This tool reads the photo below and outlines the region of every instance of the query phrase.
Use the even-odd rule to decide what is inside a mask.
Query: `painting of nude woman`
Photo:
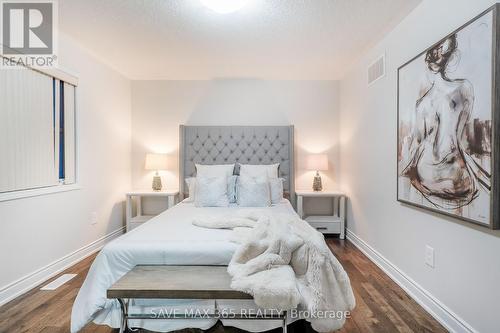
[[[495,128],[498,124],[495,114],[496,105],[495,88],[495,54],[496,36],[494,32],[496,8],[495,6],[458,30],[449,35],[398,69],[398,200],[407,203],[493,228],[498,228],[498,198],[494,198],[498,192],[494,187],[494,170],[498,170],[498,163],[494,158]]]

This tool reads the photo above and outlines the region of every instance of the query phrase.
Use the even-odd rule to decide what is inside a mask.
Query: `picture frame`
[[[497,91],[500,68],[498,33],[500,29],[500,4],[495,4],[399,67],[397,77],[397,201],[406,204],[493,229],[500,229],[500,113],[500,95]]]

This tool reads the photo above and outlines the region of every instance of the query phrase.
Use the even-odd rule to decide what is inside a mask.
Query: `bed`
[[[231,230],[207,229],[192,225],[192,220],[197,216],[217,216],[235,212],[246,208],[240,208],[236,205],[222,208],[210,207],[199,208],[182,200],[180,203],[137,228],[106,245],[94,261],[73,305],[71,324],[71,332],[77,332],[91,321],[117,328],[120,324],[120,307],[117,301],[106,299],[106,289],[136,265],[142,264],[179,265],[227,265],[238,245],[231,241]],[[285,179],[283,188],[287,198],[272,206],[260,209],[275,213],[296,215],[291,203],[295,200],[294,187],[294,155],[293,126],[232,126],[228,127],[196,126],[180,126],[180,149],[179,157],[180,181],[179,185],[181,197],[186,196],[187,190],[184,179],[195,175],[195,163],[204,164],[226,164],[233,163],[256,164],[266,164],[280,163],[279,176]],[[195,328],[208,329],[217,322],[213,319],[201,320],[131,320],[128,324],[132,327],[141,327],[152,331],[165,332],[185,328]],[[181,300],[167,303],[159,300],[137,300],[131,306],[130,310],[146,313],[154,307],[211,308],[215,306],[214,302]],[[280,322],[264,321],[223,321],[224,324],[255,332],[280,327]],[[248,308],[255,307],[252,301],[220,301],[216,304],[219,309],[244,307]]]
[[[187,126],[181,125],[179,131],[180,136],[179,165],[180,172],[179,185],[181,195],[186,196],[187,188],[184,178],[196,176],[195,164],[225,164],[236,163],[235,174],[239,174],[238,164],[247,164],[264,165],[279,163],[279,177],[284,178],[284,186],[285,195],[293,205],[295,198],[294,175],[294,126]]]

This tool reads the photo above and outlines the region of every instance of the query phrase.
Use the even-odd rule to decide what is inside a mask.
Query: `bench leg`
[[[287,313],[285,310],[284,314],[283,323],[282,329],[283,327],[283,333],[287,333]]]
[[[118,299],[120,305],[122,316],[121,320],[119,333],[123,333],[126,332],[127,328],[127,308],[124,300],[122,299]]]

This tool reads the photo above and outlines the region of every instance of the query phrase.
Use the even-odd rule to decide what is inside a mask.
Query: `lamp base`
[[[321,178],[319,174],[319,172],[317,172],[315,178],[314,176],[313,185],[313,191],[322,191],[322,182]]]
[[[162,189],[162,185],[161,178],[159,175],[155,175],[152,182],[152,187],[153,191],[161,191]]]

